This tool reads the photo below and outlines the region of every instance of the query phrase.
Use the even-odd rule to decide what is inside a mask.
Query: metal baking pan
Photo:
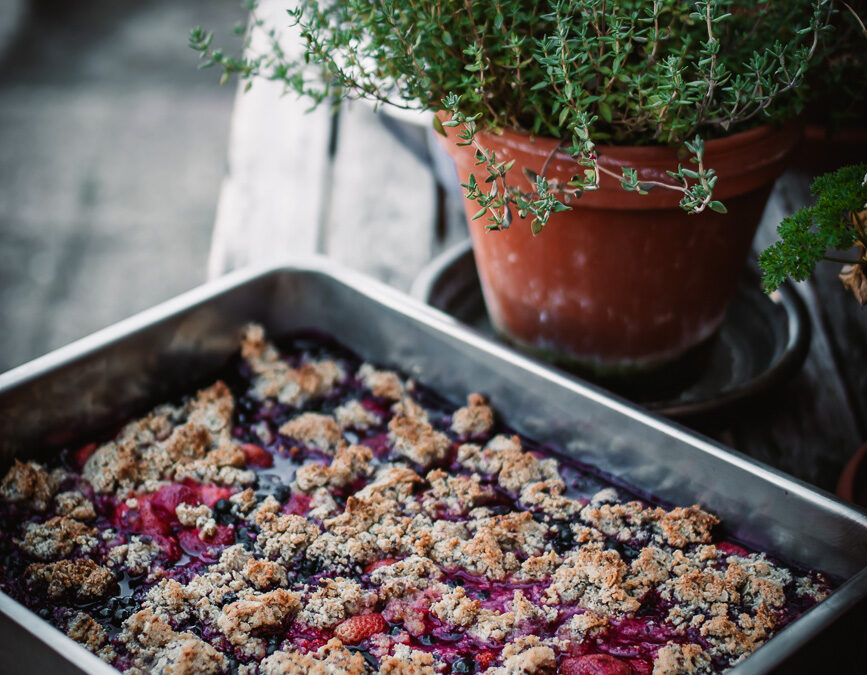
[[[558,446],[564,453],[614,475],[630,485],[674,504],[700,503],[720,515],[730,534],[792,563],[823,570],[845,581],[830,597],[781,632],[731,672],[740,675],[769,672],[867,595],[867,515],[801,482],[486,339],[451,318],[377,282],[318,258],[301,262],[231,274],[0,376],[0,455],[4,462],[57,448],[76,437],[140,413],[160,399],[217,371],[237,348],[240,328],[249,321],[262,322],[272,335],[311,327],[331,334],[365,358],[400,368],[458,401],[470,391],[488,393],[501,415],[520,433]],[[0,594],[0,669],[4,672],[115,672],[96,657],[8,597]]]

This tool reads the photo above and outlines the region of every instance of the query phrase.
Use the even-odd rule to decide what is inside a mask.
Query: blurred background
[[[236,86],[217,87],[217,72],[197,70],[197,55],[187,47],[187,30],[200,23],[226,35],[244,16],[237,0],[75,0],[0,0],[0,327],[0,372],[19,364],[203,282],[220,183],[224,174],[230,115]]]

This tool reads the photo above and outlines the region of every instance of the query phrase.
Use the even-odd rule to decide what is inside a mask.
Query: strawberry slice
[[[487,669],[492,663],[496,661],[497,656],[495,652],[488,650],[482,650],[475,655],[475,660],[478,665],[479,669]]]
[[[304,516],[309,512],[312,496],[301,493],[293,493],[282,508],[282,513]]]
[[[364,569],[365,574],[369,574],[381,567],[387,566],[399,561],[397,558],[386,558],[369,563]]]
[[[562,675],[633,675],[634,671],[629,664],[613,656],[605,654],[593,654],[576,657],[568,657],[563,659],[559,665],[557,672]]]
[[[180,545],[184,552],[193,557],[208,561],[217,560],[221,548],[234,543],[234,528],[230,526],[217,525],[217,530],[211,537],[203,541],[200,537],[200,532],[197,528],[181,530],[177,536]]]
[[[337,625],[334,631],[335,636],[339,638],[344,644],[355,645],[372,636],[379,633],[385,632],[388,626],[387,622],[380,613],[370,613],[351,617]]]
[[[233,494],[233,490],[230,488],[213,485],[202,485],[198,487],[198,495],[202,503],[212,508],[220,499],[227,499]]]
[[[170,519],[166,513],[160,509],[156,508],[152,500],[142,498],[138,498],[138,531],[148,534],[155,535],[165,535],[170,532],[172,520],[177,520],[173,511]]]
[[[93,442],[85,445],[76,450],[74,454],[74,460],[76,465],[79,469],[83,468],[85,464],[92,454],[96,451],[98,447],[97,443]]]
[[[195,491],[186,485],[174,483],[163,487],[153,494],[150,500],[155,511],[159,512],[171,522],[177,519],[175,512],[178,505],[182,503],[195,505],[199,503],[199,498]]]
[[[726,556],[737,555],[735,556],[745,557],[749,555],[749,552],[745,549],[731,542],[719,542],[713,545]]]
[[[273,456],[266,450],[257,444],[248,443],[240,446],[245,456],[246,464],[257,468],[268,468],[273,466]]]

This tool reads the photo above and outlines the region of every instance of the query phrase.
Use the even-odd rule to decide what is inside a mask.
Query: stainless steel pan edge
[[[302,274],[311,274],[347,287],[364,297],[409,319],[415,324],[443,337],[461,344],[477,355],[484,355],[520,371],[527,377],[545,381],[678,442],[760,480],[850,526],[856,548],[867,543],[867,516],[843,504],[834,498],[792,478],[611,396],[576,379],[553,372],[543,365],[487,340],[460,325],[449,317],[373,280],[342,268],[324,259],[305,260],[235,273],[187,293],[0,376],[0,395],[8,393],[57,369],[71,367],[81,360],[121,343],[163,321],[183,315],[192,309],[205,307],[213,300],[251,284],[279,285],[281,278]],[[781,662],[799,646],[813,637],[849,607],[867,595],[867,569],[856,573],[827,600],[783,631],[755,654],[730,672],[741,674],[765,672]],[[9,598],[1,596],[0,612],[41,642],[61,651],[87,672],[111,672],[95,657]],[[248,320],[267,320],[265,309],[251,308]],[[863,567],[863,554],[853,554]]]

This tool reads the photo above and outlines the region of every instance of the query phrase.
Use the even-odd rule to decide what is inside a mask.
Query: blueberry
[[[474,673],[476,665],[474,659],[469,656],[462,656],[452,662],[451,666],[452,668],[452,673],[456,673],[465,674]]]
[[[572,531],[570,521],[559,520],[554,523],[554,532],[552,544],[554,549],[558,554],[562,554],[574,547],[574,534]]]
[[[423,645],[428,646],[433,646],[433,637],[428,634],[424,634],[418,638],[419,642]]]
[[[280,485],[275,488],[274,492],[274,496],[279,502],[283,503],[287,501],[291,496],[292,492],[291,488],[285,485]]]
[[[214,513],[221,514],[230,513],[232,509],[232,503],[227,499],[222,498],[216,501],[213,507]]]

